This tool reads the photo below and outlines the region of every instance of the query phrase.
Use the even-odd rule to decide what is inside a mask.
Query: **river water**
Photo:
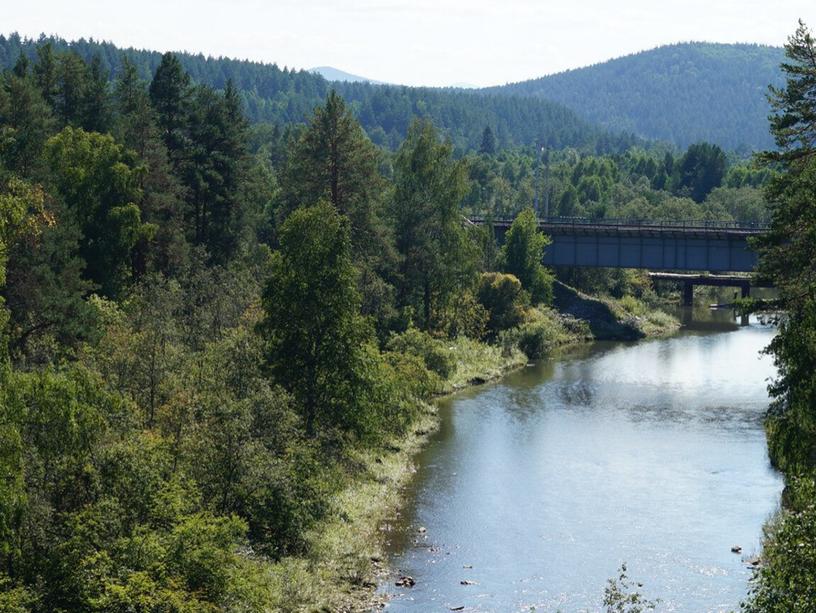
[[[496,384],[469,390],[441,402],[442,427],[417,459],[417,473],[406,493],[407,502],[400,515],[386,524],[393,575],[380,589],[392,596],[388,611],[444,611],[464,606],[466,611],[601,611],[604,586],[624,561],[646,598],[661,598],[658,611],[736,611],[747,592],[751,572],[747,560],[758,551],[763,523],[777,509],[783,480],[769,465],[761,419],[768,402],[766,384],[775,371],[770,358],[759,354],[775,332],[757,321],[740,328],[723,312],[721,321],[698,321],[673,338],[635,343],[595,343],[515,373]],[[413,588],[395,587],[395,578],[404,574],[417,580]],[[742,555],[730,552],[733,545],[742,546]]]

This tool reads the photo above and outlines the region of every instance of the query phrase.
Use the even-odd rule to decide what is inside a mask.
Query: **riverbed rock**
[[[407,587],[409,588],[415,586],[416,582],[411,576],[405,575],[400,577],[395,583],[396,586],[401,587]]]
[[[469,580],[461,580],[460,583],[460,585],[468,586],[469,585],[477,585],[477,582]]]
[[[427,529],[424,527],[419,527],[417,530],[418,533],[423,534],[427,532]]]
[[[736,554],[740,554],[742,551],[742,550],[741,546],[737,545],[731,547],[731,552]]]

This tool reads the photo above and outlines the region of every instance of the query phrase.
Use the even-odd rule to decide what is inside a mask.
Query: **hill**
[[[782,48],[746,44],[685,43],[665,46],[590,66],[532,80],[485,89],[479,91],[500,95],[531,97],[563,103],[586,120],[613,130],[632,132],[644,138],[669,141],[681,147],[703,140],[714,142],[727,149],[763,149],[773,146],[768,127],[769,106],[766,97],[769,84],[780,85],[782,80],[779,68],[784,53]]]
[[[220,89],[230,80],[241,93],[247,114],[251,121],[284,125],[301,123],[333,88],[351,104],[357,117],[373,141],[381,146],[395,148],[403,141],[413,117],[427,118],[440,128],[460,151],[479,149],[484,128],[490,126],[500,147],[540,143],[552,149],[571,147],[604,153],[624,150],[637,140],[627,134],[613,134],[582,119],[563,105],[540,99],[512,97],[460,90],[381,85],[359,82],[330,82],[321,76],[305,70],[294,70],[271,64],[186,53],[177,53],[182,65],[194,81]],[[72,42],[56,37],[40,37],[37,41],[13,35],[0,37],[0,68],[12,68],[21,54],[36,62],[37,46],[50,43],[57,51],[72,50],[86,60],[99,56],[101,68],[114,79],[120,74],[123,57],[128,56],[145,79],[150,79],[161,59],[161,54],[155,51],[119,48],[112,43],[81,39]]]
[[[310,69],[310,72],[318,74],[329,81],[352,82],[360,82],[376,84],[383,84],[383,82],[374,80],[347,72],[341,70],[330,66],[321,66]]]

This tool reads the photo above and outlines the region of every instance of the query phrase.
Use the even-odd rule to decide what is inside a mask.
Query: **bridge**
[[[658,221],[548,217],[537,220],[539,229],[551,237],[552,243],[546,248],[543,263],[550,266],[633,268],[655,271],[725,273],[751,273],[756,267],[758,256],[747,240],[768,230],[766,225],[735,222],[711,221]],[[722,275],[664,275],[662,279],[682,283],[684,302],[689,302],[695,284],[742,287],[743,296],[748,295],[751,281],[747,276]],[[513,220],[501,219],[490,222],[484,218],[476,217],[468,220],[475,225],[492,224],[498,240],[502,242]]]
[[[543,263],[549,266],[573,266],[634,268],[671,271],[752,272],[757,264],[757,255],[748,245],[748,238],[761,234],[768,229],[765,225],[715,221],[653,221],[548,217],[539,220],[539,229],[551,237],[552,243],[546,250]],[[503,242],[503,236],[514,220],[500,219],[492,222],[499,242]],[[483,218],[470,218],[472,223],[480,226],[488,222]]]

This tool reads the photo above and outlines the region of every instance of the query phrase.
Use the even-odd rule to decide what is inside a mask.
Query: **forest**
[[[771,148],[775,145],[767,127],[767,118],[771,110],[767,97],[769,85],[780,86],[783,80],[779,66],[785,57],[781,48],[746,44],[683,43],[665,46],[586,67],[527,81],[482,90],[496,95],[536,97],[564,104],[584,119],[611,130],[631,132],[643,138],[668,142],[682,148],[701,140],[712,142],[726,149],[748,152]]]
[[[633,136],[599,129],[560,104],[540,100],[472,94],[462,90],[373,85],[362,83],[330,83],[320,76],[309,72],[260,63],[180,53],[176,56],[194,83],[222,90],[230,80],[239,93],[247,119],[254,123],[262,122],[281,129],[288,125],[303,122],[333,88],[342,95],[374,143],[395,150],[406,136],[412,117],[421,117],[434,123],[459,151],[474,150],[479,146],[482,128],[491,125],[501,146],[531,145],[535,143],[554,148],[573,147],[583,150],[603,153],[623,150],[637,141]],[[21,54],[35,63],[38,48],[48,43],[55,52],[73,51],[86,62],[98,62],[98,71],[111,79],[120,78],[123,68],[123,57],[127,56],[141,79],[150,79],[162,60],[159,52],[130,49],[122,50],[110,43],[84,40],[70,42],[54,37],[42,37],[36,41],[13,35],[0,36],[0,68],[11,69]]]
[[[116,53],[116,64],[44,41],[8,59],[0,82],[0,609],[10,611],[295,611],[303,602],[337,608],[337,589],[368,589],[369,551],[355,551],[346,531],[366,513],[344,505],[346,488],[386,481],[377,471],[424,430],[433,396],[541,357],[558,344],[589,336],[585,323],[559,314],[551,306],[556,276],[605,295],[622,316],[655,296],[640,273],[608,270],[587,279],[570,270],[548,271],[539,262],[549,240],[537,231],[534,204],[564,216],[774,221],[777,239],[788,231],[777,208],[767,209],[762,189],[782,189],[778,160],[762,167],[739,159],[710,143],[694,143],[682,152],[636,146],[606,151],[561,140],[545,148],[507,145],[498,115],[459,119],[460,133],[431,114],[416,113],[397,141],[378,144],[352,96],[308,74],[266,71],[289,84],[314,83],[296,115],[255,122],[246,83],[221,76],[214,86],[193,71],[229,66],[195,56]],[[500,247],[490,231],[464,223],[467,213],[516,219]],[[545,130],[565,129],[558,115],[539,125]],[[475,144],[468,150],[455,145],[457,136]]]

